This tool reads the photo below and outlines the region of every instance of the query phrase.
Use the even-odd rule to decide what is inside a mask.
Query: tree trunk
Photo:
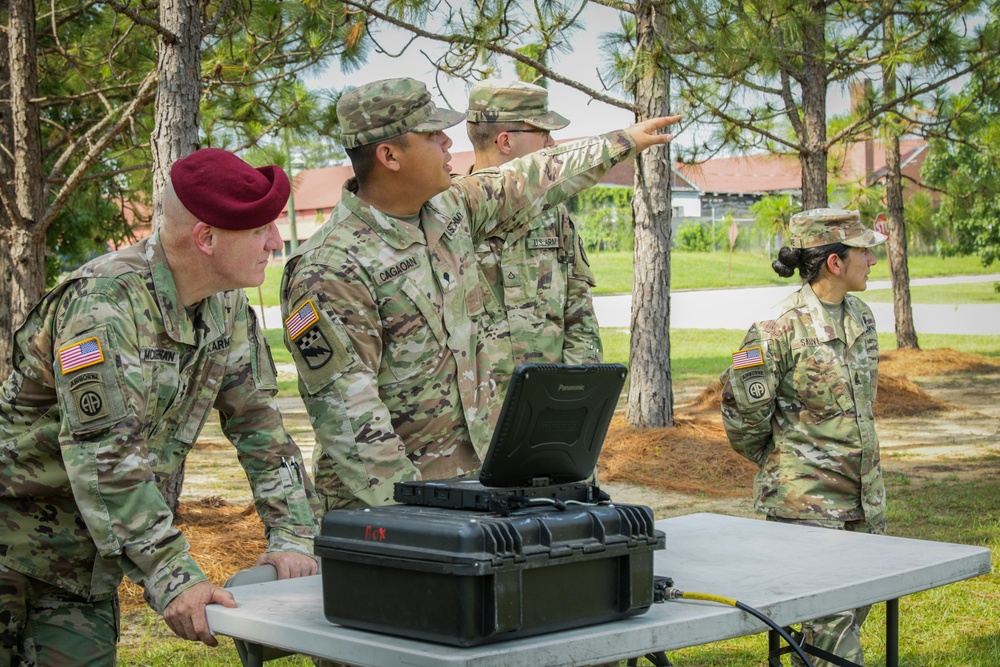
[[[151,144],[153,161],[153,227],[158,229],[162,221],[162,197],[169,179],[170,166],[177,160],[195,151],[199,146],[200,70],[201,17],[199,0],[165,0],[160,3],[160,25],[174,36],[173,40],[160,37],[157,65],[158,81],[154,127]]]
[[[35,6],[32,0],[12,0],[9,4],[9,21],[6,49],[7,61],[3,73],[9,80],[9,104],[3,113],[5,147],[11,151],[12,161],[3,156],[4,167],[0,172],[8,186],[13,212],[3,209],[0,235],[4,248],[0,255],[0,311],[0,378],[6,377],[10,370],[12,335],[45,290],[45,230],[42,226],[45,193],[43,187],[39,109],[35,101],[38,96],[37,49],[35,31]]]
[[[890,122],[887,127],[886,146],[886,202],[888,211],[889,235],[887,252],[892,282],[896,340],[898,349],[918,349],[918,343],[914,325],[909,283],[906,231],[905,227],[899,138],[895,129]],[[896,96],[896,80],[894,64],[888,63],[883,65],[884,95],[888,100]],[[894,17],[890,14],[885,20],[884,38],[888,47],[894,39]]]
[[[887,250],[893,293],[896,341],[898,349],[915,349],[919,347],[914,325],[909,282],[906,232],[905,228],[900,157],[899,139],[894,134],[889,138],[886,153],[886,167],[887,171],[886,194],[889,221]]]
[[[635,228],[630,357],[630,371],[627,412],[627,420],[632,427],[661,427],[674,425],[669,333],[670,311],[671,186],[671,155],[668,145],[644,151],[636,158],[634,199],[632,204]],[[668,41],[666,8],[662,2],[641,1],[636,3],[636,22],[639,48],[656,57],[653,62],[664,63],[665,59],[657,55],[664,53]],[[635,91],[635,100],[640,109],[638,120],[667,115],[669,111],[669,73],[661,64],[642,74]]]
[[[800,157],[802,176],[802,206],[804,210],[828,206],[827,187],[827,161],[828,153],[826,132],[827,128],[826,115],[828,75],[824,61],[826,53],[824,9],[821,2],[812,1],[818,5],[814,13],[816,21],[803,24],[803,44],[802,69],[800,82],[802,99],[801,110],[802,129]]]
[[[0,281],[0,341],[0,384],[10,372],[10,360],[13,328],[10,281]],[[9,96],[0,95],[0,182],[9,189],[12,183],[13,166],[8,156],[13,146],[11,109]],[[11,260],[12,235],[14,222],[6,206],[0,206],[0,271],[0,275],[13,275],[8,265]],[[9,64],[10,56],[6,30],[0,30],[0,90],[10,90],[10,73]],[[7,5],[4,3],[0,5],[0,22],[5,25],[9,24],[9,13]]]
[[[154,204],[153,225],[157,230],[162,223],[162,199],[169,177],[169,169],[174,162],[196,150],[199,144],[201,14],[198,0],[163,0],[160,4],[160,25],[175,37],[171,40],[161,37],[157,60],[158,83],[152,144],[153,164],[153,200]],[[184,477],[184,463],[164,486],[164,497],[172,512],[176,515]]]

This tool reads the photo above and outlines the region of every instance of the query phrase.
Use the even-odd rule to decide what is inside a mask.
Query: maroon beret
[[[231,152],[216,148],[203,148],[175,162],[171,169],[171,180],[175,192],[185,208],[201,221],[213,226],[230,230],[245,230],[259,228],[275,220],[288,202],[291,184],[283,169],[275,165],[254,168]]]

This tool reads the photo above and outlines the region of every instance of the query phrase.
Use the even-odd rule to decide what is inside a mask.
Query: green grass
[[[671,258],[671,290],[777,285],[790,285],[790,280],[781,278],[774,273],[766,256],[746,253],[734,253],[731,262],[728,252],[702,253],[672,251]],[[597,283],[594,294],[627,293],[631,291],[632,257],[631,252],[607,252],[588,255]],[[957,275],[979,275],[1000,272],[1000,266],[983,267],[979,259],[973,256],[945,258],[926,256],[909,257],[908,265],[911,278]],[[883,254],[869,276],[873,280],[889,280],[888,264]]]
[[[920,334],[918,338],[921,349],[949,348],[957,351],[978,354],[1000,360],[1000,335],[964,335],[942,334]],[[879,333],[879,340],[880,348],[882,351],[896,349],[895,333]]]
[[[738,349],[746,332],[741,330],[715,330],[679,329],[670,332],[671,360],[671,369],[673,381],[678,382],[693,380],[708,380],[717,377],[731,363],[731,354]],[[620,363],[628,365],[629,357],[630,332],[626,329],[614,328],[601,328],[601,335],[604,351],[604,361],[611,363]]]
[[[702,253],[672,251],[671,256],[671,290],[780,285],[788,285],[790,281],[779,277],[774,273],[766,256],[746,253],[734,253],[731,262],[728,252]],[[595,295],[628,293],[632,291],[633,257],[632,252],[604,252],[587,254],[596,279]],[[971,256],[944,258],[929,256],[915,256],[908,259],[910,278],[955,275],[978,275],[1000,272],[1000,266],[983,267],[979,259]],[[265,281],[258,292],[256,288],[247,290],[249,301],[255,305],[278,306],[282,264],[273,264],[267,268]],[[883,253],[871,274],[871,280],[885,280],[889,278],[888,266]],[[981,301],[956,301],[963,303],[978,303]]]
[[[728,329],[707,330],[695,329],[679,329],[671,331],[671,369],[673,382],[713,382],[731,362],[731,354],[738,349],[746,332],[742,330]],[[918,337],[922,349],[949,348],[957,351],[979,354],[1000,360],[1000,336],[978,335],[922,334]],[[609,363],[629,364],[630,331],[620,328],[601,328],[601,335],[604,351],[604,360]],[[266,334],[276,365],[294,363],[282,340],[282,330],[267,330]],[[296,396],[298,391],[296,380],[287,378],[279,380],[279,395]],[[879,338],[880,349],[884,351],[897,348],[894,333],[880,333]]]
[[[909,274],[911,278],[937,277],[955,275],[976,275],[1000,273],[1000,264],[995,263],[988,267],[984,267],[980,259],[975,256],[942,257],[932,256],[909,256],[907,260]],[[870,280],[886,280],[890,278],[889,266],[884,249],[877,253],[878,263],[871,269]]]
[[[742,330],[715,330],[680,329],[670,331],[671,372],[673,380],[677,382],[696,380],[713,381],[731,362],[731,354],[738,350],[746,332]],[[1000,336],[974,335],[922,334],[918,337],[922,349],[949,348],[957,351],[973,353],[1000,359]],[[610,363],[620,363],[628,365],[630,333],[627,329],[615,328],[602,328],[601,334],[604,351],[604,360]],[[878,339],[882,351],[896,349],[895,333],[880,333]]]
[[[925,304],[1000,304],[1000,292],[996,288],[996,284],[991,282],[976,283],[910,286],[911,302]],[[866,290],[859,295],[866,301],[891,303],[893,299],[892,289]]]
[[[285,346],[283,339],[283,329],[266,329],[265,336],[269,345],[273,359],[276,364],[294,363],[291,354]]]

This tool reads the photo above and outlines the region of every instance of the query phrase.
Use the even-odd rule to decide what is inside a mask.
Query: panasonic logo
[[[577,391],[585,389],[585,385],[564,385],[560,384],[558,387],[558,390],[563,391]]]

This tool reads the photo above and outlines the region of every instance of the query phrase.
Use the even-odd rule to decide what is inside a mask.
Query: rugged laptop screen
[[[522,364],[515,369],[479,478],[482,485],[494,487],[522,487],[543,484],[561,484],[582,481],[593,473],[601,447],[623,386],[627,371],[622,364],[604,364],[573,366],[558,364]]]

